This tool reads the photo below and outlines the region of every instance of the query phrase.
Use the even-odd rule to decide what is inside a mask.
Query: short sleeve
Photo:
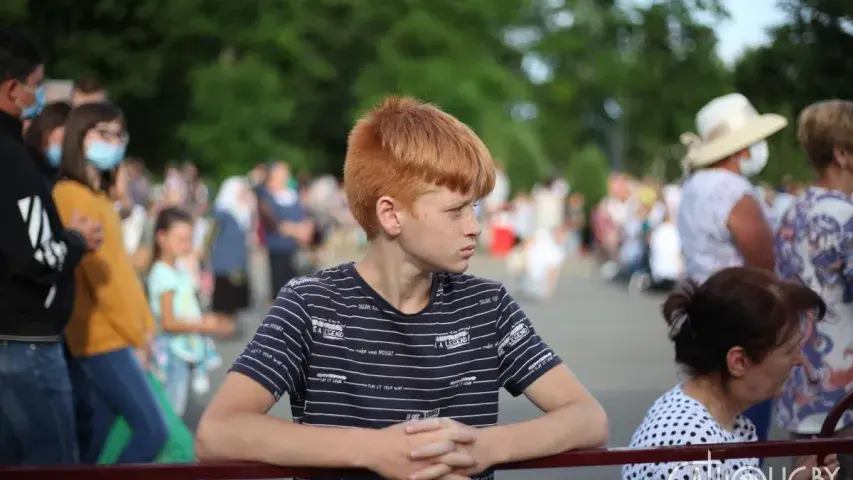
[[[278,400],[285,392],[293,397],[301,396],[306,386],[306,376],[310,337],[310,319],[304,299],[291,287],[285,286],[280,292],[276,300],[250,342],[232,366],[231,371],[238,372],[247,376],[266,388]]]
[[[502,285],[499,291],[500,298],[497,314],[497,329],[498,337],[497,352],[499,363],[499,384],[514,396],[518,396],[530,385],[545,373],[555,366],[559,365],[562,361],[545,343],[536,332],[532,324],[523,311]]]
[[[177,274],[174,269],[166,267],[162,264],[158,263],[152,268],[148,278],[148,288],[149,296],[153,298],[159,298],[163,293],[178,290],[179,280]]]
[[[822,282],[829,283],[837,282],[844,285],[844,296],[842,300],[846,303],[853,302],[853,204],[848,200],[831,199],[818,204],[821,208],[817,208],[813,211],[808,220],[810,229],[811,256],[810,260]],[[836,277],[831,266],[841,264],[840,271],[836,270],[841,278]]]
[[[735,206],[746,196],[750,196],[758,200],[755,189],[747,179],[739,175],[734,174],[728,175],[727,171],[725,177],[715,178],[716,181],[709,183],[709,188],[707,204],[707,208],[711,209],[712,217],[716,219],[716,224],[722,226],[726,226],[730,215]]]

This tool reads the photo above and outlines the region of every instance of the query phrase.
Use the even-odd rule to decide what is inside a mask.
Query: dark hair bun
[[[669,295],[662,306],[662,311],[664,319],[669,326],[669,336],[674,339],[682,330],[686,321],[690,307],[693,302],[696,286],[693,282],[688,282],[683,285],[680,290]]]
[[[754,363],[760,363],[777,347],[790,339],[800,328],[800,321],[803,315],[812,315],[815,321],[822,320],[827,307],[819,295],[804,285],[782,280],[774,272],[752,267],[732,267],[718,271],[700,285],[688,284],[685,290],[670,295],[663,304],[662,313],[669,327],[669,336],[675,347],[675,360],[692,376],[711,374],[729,376],[727,354],[734,347],[740,347]]]

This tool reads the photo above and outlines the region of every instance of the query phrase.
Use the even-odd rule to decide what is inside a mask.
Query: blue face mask
[[[39,115],[42,111],[45,104],[45,91],[43,86],[40,86],[34,91],[35,101],[32,105],[23,109],[21,115],[21,119],[26,120],[31,120]]]
[[[126,144],[113,144],[101,141],[97,141],[90,144],[86,152],[86,156],[90,163],[98,169],[102,171],[108,171],[117,167],[124,158],[126,148]]]
[[[61,146],[58,144],[51,144],[44,153],[49,163],[52,167],[57,168],[61,161]]]

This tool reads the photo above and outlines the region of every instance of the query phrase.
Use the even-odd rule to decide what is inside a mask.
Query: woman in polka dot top
[[[721,270],[699,286],[692,285],[686,291],[672,294],[664,303],[663,314],[669,326],[669,335],[675,346],[675,361],[686,370],[687,379],[674,387],[654,402],[632,437],[631,447],[655,447],[700,444],[750,442],[757,441],[754,424],[742,413],[751,406],[778,396],[793,367],[802,363],[799,321],[802,314],[814,315],[815,322],[822,319],[827,308],[819,296],[804,286],[779,280],[773,273],[752,267],[736,267]],[[759,458],[717,461],[710,465],[668,463],[624,465],[622,472],[622,480],[689,480],[695,478],[750,478],[750,473],[761,479]],[[814,455],[799,462],[807,467],[803,473],[809,479],[816,459]],[[834,455],[827,458],[829,471],[835,472],[837,461]],[[702,472],[694,478],[695,468]]]

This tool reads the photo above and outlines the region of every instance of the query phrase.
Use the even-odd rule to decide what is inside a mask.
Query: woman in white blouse
[[[800,314],[816,315],[815,321],[822,319],[827,307],[819,296],[803,285],[782,281],[773,273],[753,267],[734,267],[721,270],[701,285],[669,296],[664,305],[663,311],[675,349],[675,359],[686,372],[689,377],[656,400],[633,435],[630,447],[652,447],[757,441],[755,426],[743,413],[748,407],[778,396],[793,367],[803,362],[800,344],[802,337],[799,328]],[[707,462],[703,465],[684,463],[630,464],[623,467],[622,480],[662,480],[702,478],[759,478],[759,458],[724,460],[714,467],[717,476],[709,475]],[[813,456],[799,460],[803,477],[793,476],[795,480],[810,479],[817,459]],[[838,466],[837,455],[830,455],[825,466],[834,475]],[[705,476],[694,477],[694,468],[698,468]]]
[[[773,270],[772,233],[763,204],[749,178],[760,173],[767,164],[769,153],[765,139],[787,125],[786,118],[773,114],[760,115],[744,96],[738,94],[730,94],[713,100],[700,110],[696,118],[698,134],[684,133],[681,141],[687,145],[688,151],[682,163],[686,173],[679,210],[678,225],[685,255],[687,277],[697,282],[702,282],[715,272],[726,267],[748,265]]]
[[[762,171],[768,162],[768,146],[765,139],[785,127],[788,120],[776,114],[759,114],[744,96],[736,93],[716,98],[707,104],[696,114],[696,125],[698,134],[684,133],[681,140],[689,149],[682,163],[686,174],[677,220],[678,231],[684,256],[686,278],[700,283],[722,268],[747,265],[774,271],[773,234],[766,209],[749,179]],[[759,440],[766,440],[769,433],[771,416],[771,403],[763,403],[746,414],[756,424]]]

